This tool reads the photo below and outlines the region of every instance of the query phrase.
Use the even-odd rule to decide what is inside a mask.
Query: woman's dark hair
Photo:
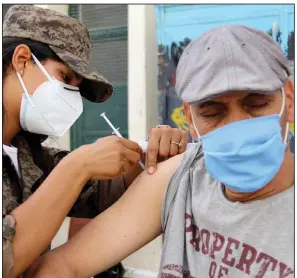
[[[3,74],[3,82],[7,75],[13,70],[11,66],[13,54],[17,46],[23,44],[27,45],[40,62],[42,62],[48,59],[53,59],[57,61],[61,61],[57,55],[53,52],[47,44],[42,43],[28,39],[22,38],[4,37],[2,41],[2,48],[3,54],[2,53]],[[20,133],[26,140],[30,148],[33,157],[34,163],[44,172],[45,178],[50,172],[54,166],[52,161],[45,155],[41,144],[43,136],[35,134],[22,130]],[[3,107],[3,120],[5,115],[5,107]]]
[[[2,44],[2,50],[3,54],[2,55],[3,78],[4,80],[10,70],[13,55],[15,50],[18,45],[24,44],[28,46],[33,54],[35,55],[40,62],[44,61],[48,59],[53,59],[58,61],[61,62],[60,58],[54,53],[48,45],[37,41],[34,41],[30,39],[21,38],[7,37],[3,37]]]

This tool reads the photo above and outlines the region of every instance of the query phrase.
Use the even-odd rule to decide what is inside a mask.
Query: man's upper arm
[[[159,165],[157,172],[153,175],[149,175],[144,172],[137,178],[118,202],[97,217],[86,226],[64,246],[56,250],[56,256],[62,256],[68,260],[68,266],[75,271],[78,277],[89,277],[106,269],[117,263],[155,238],[161,233],[161,208],[164,195],[167,185],[172,175],[180,162],[181,156],[177,156]]]

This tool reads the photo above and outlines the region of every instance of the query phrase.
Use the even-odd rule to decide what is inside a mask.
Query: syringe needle
[[[114,133],[115,134],[119,137],[120,137],[124,138],[123,137],[120,133],[113,125],[109,120],[105,114],[105,113],[104,111],[101,115],[109,125],[112,129]]]
[[[105,114],[105,112],[104,112],[99,116],[103,117],[108,124],[111,128],[113,131],[113,133],[119,137],[123,138],[123,137],[119,131],[118,132],[118,128],[117,130],[110,121]],[[142,168],[145,169],[145,165],[140,161],[139,163]]]

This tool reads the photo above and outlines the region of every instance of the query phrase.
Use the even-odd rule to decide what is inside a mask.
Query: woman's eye
[[[69,83],[70,82],[70,78],[63,72],[62,73],[62,77],[65,83]]]

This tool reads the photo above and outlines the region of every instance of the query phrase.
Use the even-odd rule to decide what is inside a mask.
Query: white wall
[[[155,10],[153,5],[129,5],[128,12],[128,99],[128,123],[129,139],[137,141],[140,140],[144,140],[147,136],[150,129],[158,124],[158,103],[157,78],[158,74],[157,63],[157,40],[156,29]]]
[[[158,76],[157,59],[157,51],[158,53],[156,28],[155,9],[153,5],[129,5],[128,12],[128,105],[128,121],[129,139],[137,141],[146,139],[151,128],[155,127],[158,123],[158,93],[157,80]],[[162,243],[161,236],[129,257],[123,262],[125,267],[130,267],[134,268],[147,269],[158,272],[160,260]]]

